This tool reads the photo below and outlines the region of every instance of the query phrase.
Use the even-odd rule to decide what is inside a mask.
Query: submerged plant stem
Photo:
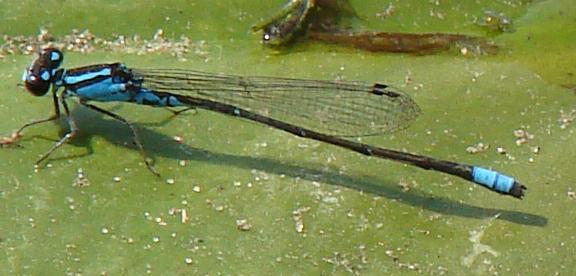
[[[465,49],[480,53],[495,53],[497,50],[497,46],[490,43],[481,38],[472,36],[458,34],[432,33],[415,34],[407,33],[377,32],[321,32],[309,31],[307,34],[309,38],[325,42],[340,44],[376,52],[392,52],[403,53],[428,54],[443,50],[447,50],[452,48]]]

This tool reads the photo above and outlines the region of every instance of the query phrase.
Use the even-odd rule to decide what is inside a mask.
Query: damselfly
[[[366,84],[355,82],[340,82],[264,77],[246,77],[178,69],[132,69],[120,63],[101,64],[69,69],[60,68],[64,55],[59,49],[49,48],[42,51],[23,76],[25,87],[35,96],[45,95],[51,90],[55,112],[49,118],[28,123],[0,142],[4,145],[16,143],[23,130],[33,125],[55,120],[60,117],[62,107],[70,128],[69,132],[65,135],[37,160],[36,165],[50,156],[53,152],[75,136],[77,128],[68,108],[67,100],[71,97],[78,98],[81,105],[102,113],[122,122],[131,129],[134,141],[144,158],[148,167],[153,173],[157,173],[147,158],[136,128],[124,118],[94,105],[89,102],[127,102],[158,107],[174,107],[199,108],[254,121],[298,136],[331,144],[366,155],[399,161],[425,169],[438,171],[457,176],[499,193],[521,198],[526,188],[511,177],[480,167],[442,160],[373,146],[353,141],[345,138],[390,132],[404,127],[419,115],[420,110],[414,101],[407,95],[384,84]]]

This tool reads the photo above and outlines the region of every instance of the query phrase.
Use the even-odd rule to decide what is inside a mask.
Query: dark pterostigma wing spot
[[[395,92],[388,90],[386,90],[389,86],[385,84],[376,83],[373,87],[372,93],[376,95],[381,95],[381,96],[385,95],[389,97],[394,97],[392,98],[400,97],[401,95]]]

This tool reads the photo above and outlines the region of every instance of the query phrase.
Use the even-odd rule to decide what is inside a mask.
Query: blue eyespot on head
[[[55,49],[53,49],[53,50],[49,52],[50,56],[50,60],[53,61],[57,61],[61,62],[62,60],[62,54],[59,50]]]
[[[47,66],[48,67],[53,70],[59,68],[63,60],[63,53],[59,50],[55,48],[45,48],[40,55],[41,56],[39,57],[44,59]]]
[[[27,70],[23,73],[23,79],[26,89],[32,94],[36,96],[42,96],[46,94],[50,88],[51,85],[54,80],[54,74],[60,66],[63,60],[63,54],[60,50],[53,48],[46,48],[40,53],[38,57]]]

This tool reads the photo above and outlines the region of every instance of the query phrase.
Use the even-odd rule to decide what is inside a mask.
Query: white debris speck
[[[530,140],[534,139],[534,135],[529,133],[529,132],[524,129],[517,129],[513,131],[513,133],[516,138],[515,144],[519,146],[526,143]]]
[[[73,182],[72,186],[75,187],[85,187],[90,185],[90,182],[85,176],[82,168],[78,168],[75,180]]]
[[[382,19],[385,19],[393,15],[395,11],[395,6],[391,3],[389,3],[387,7],[382,12],[376,13],[376,16]]]
[[[571,199],[576,199],[576,192],[572,190],[569,190],[567,193],[568,197]]]
[[[300,207],[292,212],[292,216],[295,223],[295,230],[299,233],[300,233],[304,232],[304,228],[305,228],[303,220],[303,215],[311,209],[310,207]]]
[[[173,215],[177,212],[177,209],[175,208],[171,208],[168,210],[168,214],[172,216]]]
[[[185,209],[181,209],[181,223],[185,223],[189,220],[189,216],[187,214],[187,210]]]
[[[78,178],[82,178],[84,177],[84,173],[82,168],[78,168],[77,171],[77,176]]]
[[[576,108],[569,111],[560,110],[560,117],[558,120],[561,129],[565,129],[574,121],[576,121]]]
[[[473,154],[479,153],[484,151],[488,149],[490,145],[479,142],[474,145],[467,147],[466,150],[468,153]]]
[[[297,221],[295,225],[295,228],[298,233],[302,233],[304,230],[304,225],[302,221]]]
[[[335,204],[339,202],[337,201],[339,201],[337,197],[332,196],[329,196],[322,198],[322,201],[326,203]]]
[[[252,227],[252,226],[248,221],[247,219],[237,219],[236,222],[236,226],[238,230],[245,231],[249,231]]]

